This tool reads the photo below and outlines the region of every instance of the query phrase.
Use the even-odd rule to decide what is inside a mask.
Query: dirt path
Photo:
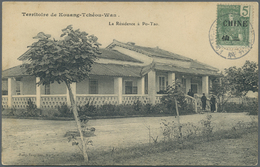
[[[17,119],[2,119],[2,163],[7,164],[52,164],[59,156],[61,159],[60,163],[64,157],[73,159],[72,155],[81,153],[78,148],[74,146],[73,147],[63,135],[68,131],[76,129],[76,125],[74,121],[61,121],[39,120]],[[95,136],[90,138],[93,142],[93,146],[88,147],[88,152],[97,151],[108,151],[116,148],[129,147],[144,143],[148,143],[149,139],[147,126],[150,126],[152,136],[158,136],[159,141],[163,138],[160,126],[161,119],[165,119],[169,121],[176,121],[176,117],[150,117],[142,118],[137,118],[102,119],[89,121],[89,125],[96,128]],[[224,113],[212,113],[212,124],[215,125],[214,130],[221,129],[230,129],[233,125],[239,121],[250,122],[251,118],[243,113],[236,114]],[[205,119],[206,114],[201,115],[198,114],[194,115],[181,116],[181,122],[184,123],[189,122],[198,123],[201,119]],[[34,161],[40,157],[41,161]]]

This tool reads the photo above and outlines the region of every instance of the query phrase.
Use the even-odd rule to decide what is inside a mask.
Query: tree
[[[239,68],[236,68],[236,66],[231,67],[227,69],[225,69],[226,79],[230,86],[231,86],[231,90],[232,94],[236,96],[241,97],[245,96],[248,92],[248,91],[257,92],[258,90],[258,71],[257,66],[258,66],[256,62],[251,62],[247,60],[243,66]]]
[[[187,104],[185,98],[185,93],[183,92],[183,88],[181,82],[180,83],[177,79],[173,84],[168,86],[167,89],[167,95],[163,96],[161,100],[162,103],[166,105],[168,109],[176,107],[175,108],[175,109],[177,116],[180,137],[182,138],[181,126],[180,122],[179,113],[179,108],[184,109]]]
[[[38,35],[32,38],[39,40],[33,43],[30,47],[28,54],[28,58],[29,63],[23,65],[23,66],[28,74],[33,75],[40,78],[40,81],[36,84],[40,85],[44,85],[56,82],[60,83],[63,82],[65,83],[67,87],[69,92],[69,96],[74,116],[80,136],[82,145],[82,150],[85,161],[88,161],[88,156],[86,151],[86,147],[81,127],[81,124],[74,98],[71,88],[70,84],[73,82],[79,82],[83,80],[88,77],[89,73],[99,51],[99,43],[97,42],[98,38],[93,35],[89,35],[85,32],[78,29],[74,31],[72,25],[68,25],[65,29],[62,29],[61,40],[50,39],[51,35],[41,32],[37,34]]]
[[[258,74],[257,63],[255,62],[251,62],[247,60],[243,66],[239,68],[235,67],[237,66],[229,67],[228,69],[224,69],[224,75],[213,82],[212,89],[212,93],[217,96],[220,102],[220,108],[223,112],[224,111],[224,107],[228,100],[232,97],[244,97],[250,91],[257,92],[258,90]]]

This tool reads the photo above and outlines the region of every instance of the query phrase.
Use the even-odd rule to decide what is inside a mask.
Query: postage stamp
[[[251,49],[254,43],[255,38],[254,31],[251,21],[252,13],[252,7],[249,5],[217,5],[217,18],[212,25],[210,29],[209,35],[210,43],[214,51],[219,55],[224,58],[229,59],[237,59],[242,57],[246,55]]]

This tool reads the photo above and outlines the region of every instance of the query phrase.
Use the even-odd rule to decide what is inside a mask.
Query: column
[[[186,78],[186,95],[189,91],[190,88],[191,90],[191,78]]]
[[[12,95],[15,95],[16,93],[16,83],[14,78],[8,78],[8,108],[12,108]]]
[[[209,90],[209,84],[208,86],[209,80],[208,82],[209,78],[208,76],[203,76],[202,79],[202,93],[205,93],[206,96],[208,96]]]
[[[40,108],[41,106],[40,107],[41,103],[41,86],[36,84],[36,104],[37,108]],[[36,83],[40,82],[40,77],[36,77]]]
[[[138,94],[144,95],[145,93],[145,77],[144,76],[138,80],[137,84],[138,90]]]
[[[175,84],[175,73],[169,72],[168,73],[168,85],[173,86],[171,85]]]
[[[150,71],[148,74],[148,93],[150,100],[152,104],[155,104],[156,96],[156,72],[154,71]]]
[[[122,104],[122,77],[118,77],[114,78],[114,94],[117,94],[118,96],[118,104]]]
[[[76,97],[76,82],[74,82],[70,84],[71,90],[74,97],[75,104],[77,104]],[[70,106],[71,106],[71,103],[68,89],[67,87],[67,105]]]

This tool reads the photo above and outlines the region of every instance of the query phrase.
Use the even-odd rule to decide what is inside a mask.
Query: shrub
[[[98,115],[103,116],[116,116],[117,114],[116,110],[116,106],[112,104],[105,104],[101,106],[98,108]]]
[[[64,117],[73,117],[72,109],[69,107],[67,107],[69,106],[63,103],[62,105],[57,107],[58,110],[60,114],[59,116]]]
[[[89,101],[88,103],[83,106],[78,106],[78,110],[79,116],[97,116],[97,111],[96,113],[97,108],[92,104],[93,103]]]
[[[133,108],[136,114],[142,113],[143,104],[142,103],[140,100],[136,100],[138,101],[134,101],[133,106]]]
[[[31,99],[29,98],[27,102],[27,106],[25,112],[24,110],[23,116],[30,116],[28,117],[35,116],[40,116],[42,114],[42,110],[37,108],[37,107]]]
[[[230,113],[249,112],[247,113],[250,115],[258,115],[258,102],[256,101],[250,101],[246,103],[239,104],[232,102],[228,102],[224,105],[225,111],[226,111]]]
[[[209,139],[209,138],[213,131],[213,126],[212,128],[211,120],[212,116],[211,115],[207,115],[206,120],[204,120],[204,119],[199,122],[203,125],[202,132],[203,135],[207,136],[208,141]]]

